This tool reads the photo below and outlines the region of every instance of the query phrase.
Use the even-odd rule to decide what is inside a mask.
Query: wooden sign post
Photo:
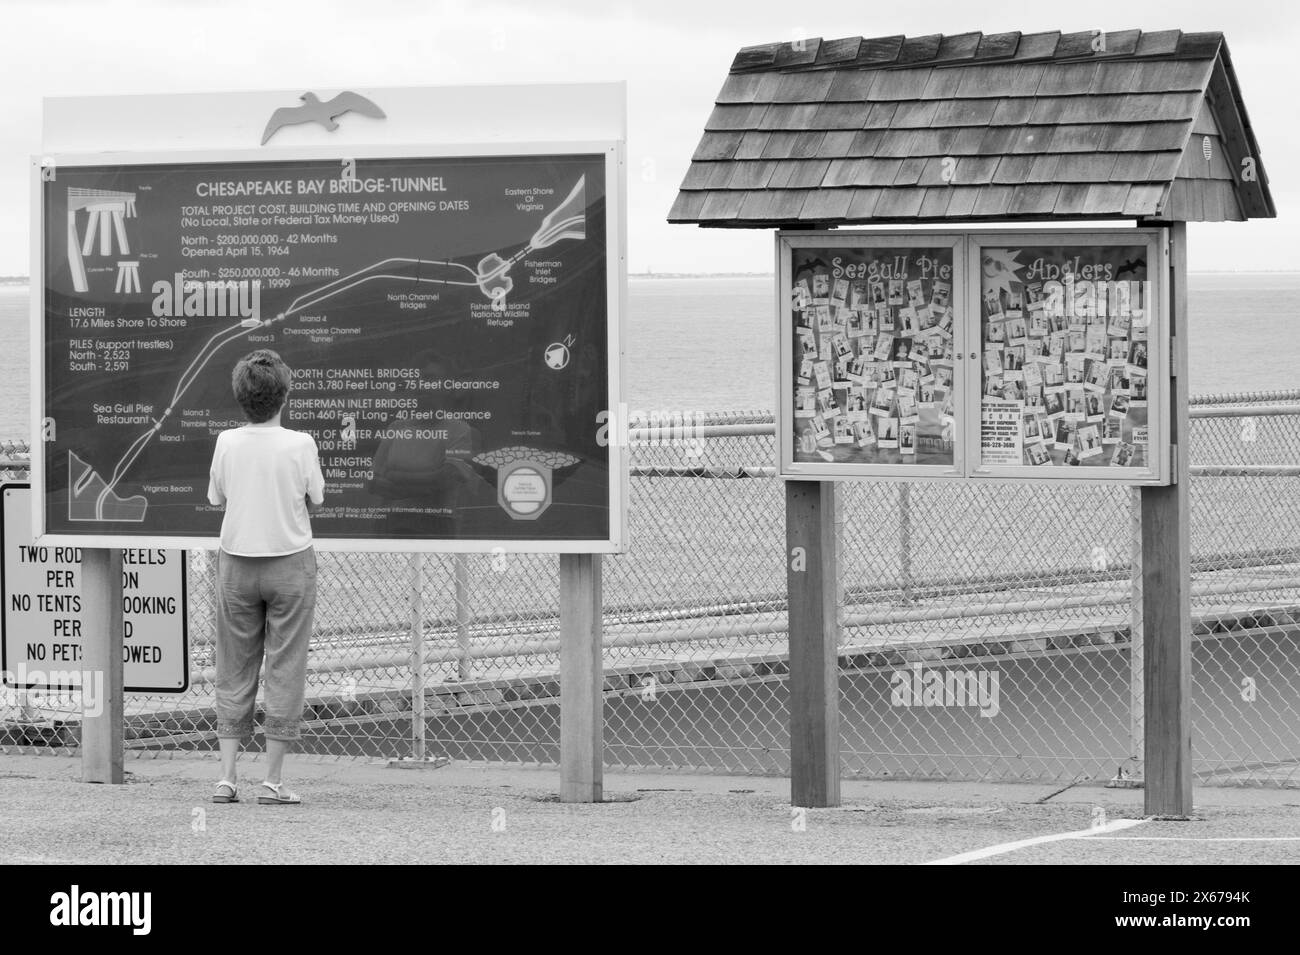
[[[82,550],[83,602],[83,680],[91,680],[94,693],[93,708],[86,709],[87,693],[83,690],[83,713],[81,727],[81,764],[84,783],[124,783],[123,733],[124,703],[123,656],[123,589],[122,552],[116,549],[86,548]]]
[[[1169,438],[1171,444],[1173,482],[1166,486],[1141,488],[1144,723],[1145,812],[1149,815],[1185,817],[1193,808],[1191,761],[1191,673],[1189,444],[1186,222],[1175,222],[1169,228],[1170,349]]]
[[[601,802],[603,798],[603,690],[601,556],[594,554],[561,554],[560,559],[560,590],[561,798],[563,802]]]
[[[786,551],[788,598],[789,690],[792,806],[805,807],[828,807],[840,804],[840,766],[838,656],[839,629],[837,591],[838,579],[834,481],[786,481]]]

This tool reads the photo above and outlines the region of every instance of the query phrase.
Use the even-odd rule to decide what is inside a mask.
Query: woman
[[[232,375],[233,392],[250,424],[219,434],[210,471],[209,499],[214,506],[225,506],[218,557],[216,706],[222,774],[212,798],[217,803],[237,803],[236,764],[241,742],[251,736],[259,672],[265,658],[265,731],[268,766],[258,797],[258,804],[297,805],[301,798],[282,786],[283,757],[299,737],[305,690],[308,646],[314,623],[316,565],[309,514],[322,507],[324,486],[315,443],[310,434],[282,428],[281,415],[290,388],[290,370],[275,352],[263,348],[239,360]]]

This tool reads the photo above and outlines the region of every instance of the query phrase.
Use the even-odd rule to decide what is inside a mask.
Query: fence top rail
[[[1189,404],[1193,406],[1214,405],[1228,405],[1258,403],[1300,402],[1300,389],[1201,395],[1194,395],[1189,398]]]
[[[775,432],[775,414],[769,410],[702,411],[684,409],[676,411],[648,414],[633,411],[628,422],[627,437],[630,444],[654,444],[673,432],[685,432],[689,437],[712,438],[767,435]],[[1193,395],[1189,399],[1191,417],[1300,416],[1300,389],[1201,395]],[[0,468],[27,468],[32,445],[26,440],[0,438]]]
[[[1223,405],[1194,407],[1189,409],[1189,416],[1195,418],[1277,417],[1300,416],[1300,403],[1288,404],[1236,405]]]
[[[684,411],[670,415],[634,418],[627,432],[627,444],[633,447],[653,447],[677,442],[753,436],[758,437],[775,435],[775,415],[769,411],[697,412]],[[1300,417],[1300,390],[1191,396],[1189,417],[1199,418]],[[30,467],[31,444],[21,439],[0,439],[0,472],[28,471]]]

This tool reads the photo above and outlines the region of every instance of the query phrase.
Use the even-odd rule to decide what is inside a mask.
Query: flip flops
[[[301,805],[301,798],[296,794],[284,788],[282,784],[272,784],[268,782],[263,782],[257,798],[258,805]],[[239,803],[237,787],[234,782],[223,779],[216,784],[212,798],[212,802],[222,804]]]
[[[236,785],[233,782],[223,779],[216,784],[214,793],[212,797],[212,802],[224,804],[239,802]]]
[[[297,805],[301,803],[300,797],[296,794],[283,788],[283,784],[272,784],[268,782],[262,782],[258,797],[258,805]]]

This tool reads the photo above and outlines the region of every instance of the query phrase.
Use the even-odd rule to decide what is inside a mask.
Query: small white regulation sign
[[[0,563],[0,589],[3,595],[3,685],[22,689],[76,689],[85,670],[80,548],[36,546],[33,541],[29,484],[4,484],[2,490],[3,557]],[[189,686],[189,661],[185,551],[150,549],[123,549],[124,688],[130,692],[183,692]]]

